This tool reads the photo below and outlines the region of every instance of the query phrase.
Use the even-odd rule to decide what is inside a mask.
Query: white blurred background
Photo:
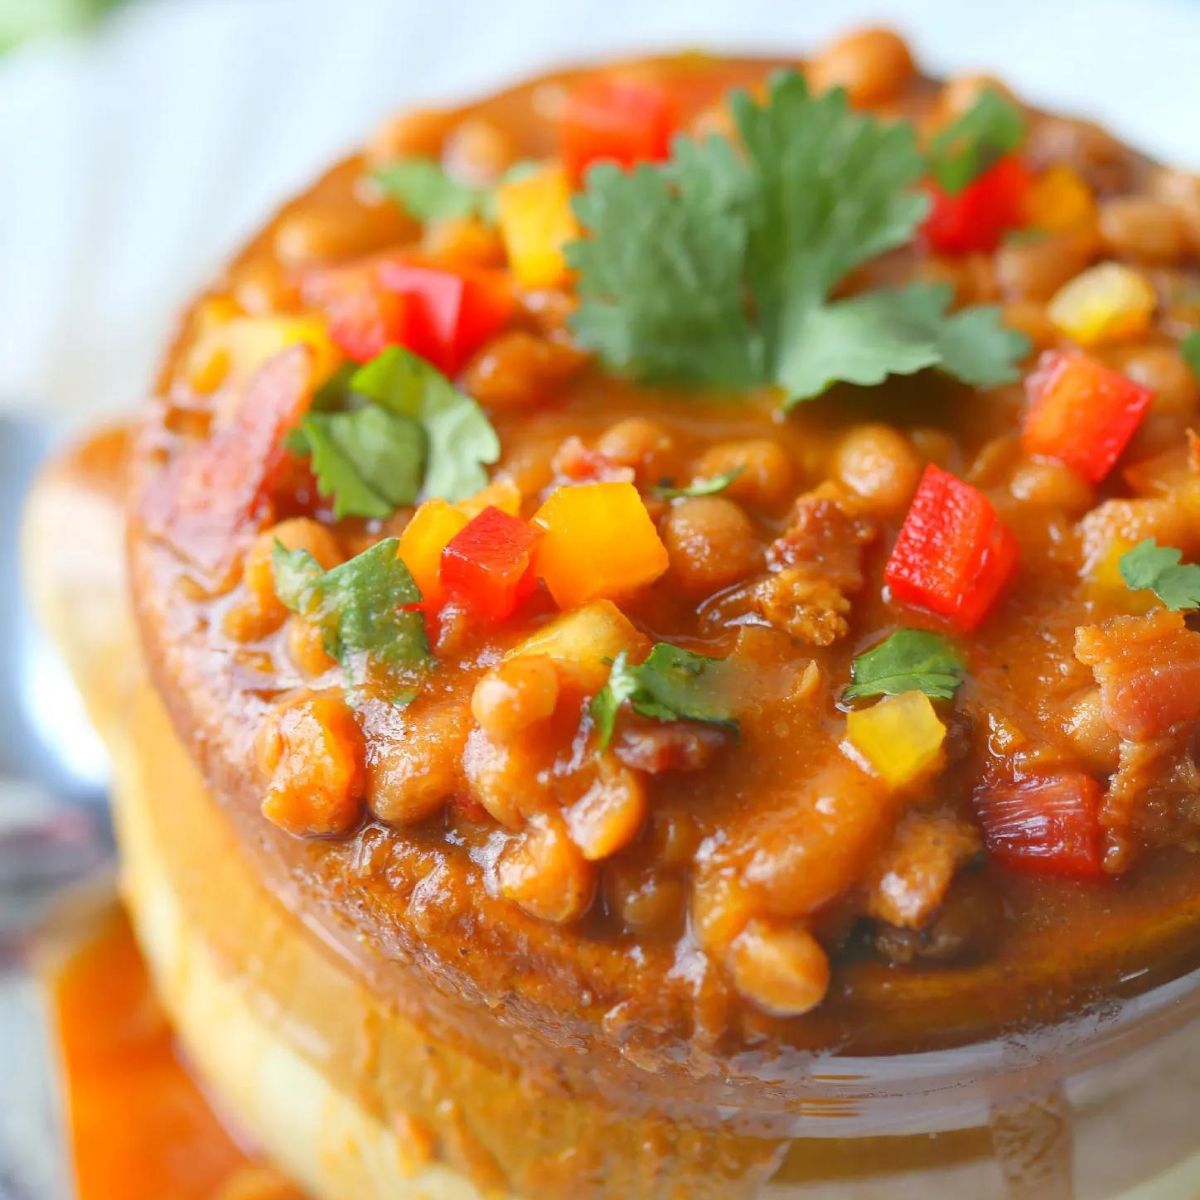
[[[136,405],[179,304],[284,196],[361,139],[388,110],[418,100],[454,99],[557,62],[641,48],[709,47],[805,49],[858,22],[892,23],[908,36],[925,68],[941,74],[991,68],[1033,102],[1097,117],[1143,149],[1200,169],[1200,0],[1007,0],[999,4],[931,0],[819,3],[809,0],[133,0],[82,31],[25,39],[0,57],[0,406],[82,418]],[[0,42],[6,25],[47,24],[47,13],[100,0],[0,0]]]

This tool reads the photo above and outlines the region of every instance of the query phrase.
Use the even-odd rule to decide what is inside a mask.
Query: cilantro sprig
[[[1174,612],[1200,607],[1200,564],[1182,564],[1182,551],[1173,547],[1159,546],[1154,539],[1145,539],[1123,554],[1119,561],[1119,571],[1124,582],[1132,590],[1150,589],[1166,607]]]
[[[493,225],[496,220],[496,185],[475,184],[453,177],[436,159],[425,156],[412,156],[395,160],[374,169],[369,176],[377,185],[412,216],[423,223],[446,219],[475,217]],[[536,169],[536,163],[523,161],[514,164],[502,175],[499,184],[516,180]]]
[[[500,449],[497,435],[480,406],[421,357],[394,345],[347,377],[334,380],[317,398],[320,408],[306,415],[287,441],[292,450],[310,458],[321,496],[332,498],[335,517],[352,516],[383,518],[422,495],[455,500],[471,495],[487,483],[486,465],[496,462]],[[322,411],[333,405],[341,411]]]
[[[966,675],[966,666],[952,644],[946,638],[934,633],[902,627],[870,650],[854,658],[851,669],[851,683],[843,693],[843,700],[847,701],[882,695],[895,695],[914,690],[923,692],[932,699],[951,700]]]
[[[930,173],[941,188],[952,194],[959,192],[1002,157],[1018,148],[1024,140],[1026,132],[1025,120],[1019,108],[993,87],[983,89],[970,107],[935,136],[930,144],[929,161]]]
[[[618,711],[627,702],[638,714],[660,721],[687,719],[718,725],[736,731],[738,724],[730,708],[730,664],[725,660],[700,655],[668,643],[657,643],[642,663],[631,665],[624,650],[613,661],[609,679],[605,686],[591,701],[590,712],[597,731],[599,748],[605,750],[611,741]]]
[[[838,293],[856,267],[913,239],[930,201],[915,186],[926,170],[911,123],[885,122],[851,110],[841,90],[813,97],[799,72],[776,74],[761,105],[740,91],[729,102],[742,146],[723,137],[677,138],[669,161],[624,171],[603,162],[591,168],[574,208],[588,236],[567,246],[568,261],[578,272],[579,305],[571,323],[579,342],[596,351],[609,369],[644,381],[732,389],[776,385],[790,404],[817,396],[838,380],[865,386],[934,366],[978,387],[1011,381],[1029,342],[1002,324],[998,308],[980,306],[949,313],[950,288],[918,282],[898,290],[873,290],[842,298]]]
[[[341,664],[349,687],[355,691],[372,681],[381,686],[396,704],[410,701],[431,658],[422,614],[414,608],[423,598],[407,567],[398,556],[398,539],[388,538],[327,572],[307,550],[290,551],[277,541],[273,550],[272,567],[276,593],[285,606],[321,627],[325,651]]]

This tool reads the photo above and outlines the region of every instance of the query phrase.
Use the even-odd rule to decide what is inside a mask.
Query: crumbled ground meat
[[[754,604],[766,620],[799,641],[818,646],[828,646],[848,633],[847,617],[852,606],[848,596],[863,587],[862,548],[877,535],[876,525],[864,515],[861,502],[838,484],[827,483],[800,497],[795,503],[787,530],[769,547],[768,562],[776,569],[754,589]]]
[[[846,635],[849,627],[847,617],[851,609],[851,601],[837,585],[817,574],[809,566],[787,567],[763,579],[755,588],[754,599],[758,611],[774,626],[798,641],[817,646],[826,646]]]
[[[868,892],[866,906],[869,914],[894,926],[914,929],[922,927],[941,904],[958,869],[981,851],[982,845],[978,829],[951,814],[913,812],[901,820],[891,843],[881,856],[877,875]]]

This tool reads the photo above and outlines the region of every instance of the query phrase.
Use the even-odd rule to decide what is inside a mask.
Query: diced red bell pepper
[[[1084,879],[1105,878],[1103,863],[1104,840],[1100,817],[1102,789],[1095,779],[1078,772],[1065,773],[991,787],[975,796],[975,806],[990,856],[1009,869],[1033,874]]]
[[[401,297],[410,312],[405,345],[447,374],[455,374],[473,353],[503,328],[512,313],[514,302],[511,290],[502,273],[483,270],[451,271],[396,258],[386,258],[379,263],[379,278],[384,287]]]
[[[450,375],[458,372],[472,353],[503,328],[510,317],[514,303],[511,288],[501,272],[480,269],[451,271],[389,254],[344,267],[315,271],[303,281],[304,300],[325,312],[333,341],[350,357],[359,362],[369,361],[390,345],[403,345]]]
[[[925,187],[932,200],[932,207],[921,230],[927,243],[936,252],[948,255],[995,251],[1005,231],[1026,225],[1026,202],[1034,178],[1024,159],[1016,155],[1005,155],[957,193],[949,193],[932,180],[926,180]]]
[[[302,293],[306,302],[320,309],[328,319],[330,339],[349,357],[360,363],[370,361],[390,345],[400,344],[407,345],[413,340],[413,310],[399,294],[383,285],[377,276],[375,261],[313,272],[303,282]]]
[[[271,494],[285,456],[283,437],[307,409],[312,390],[313,352],[308,346],[296,345],[272,357],[250,381],[231,423],[177,457],[148,487],[140,511],[149,531],[169,542],[179,554],[218,581],[222,580],[251,536],[270,519]]]
[[[1023,424],[1022,443],[1027,452],[1055,459],[1095,484],[1105,478],[1129,443],[1152,401],[1153,392],[1080,351],[1046,350],[1026,382],[1028,405]]]
[[[534,550],[543,535],[540,528],[518,517],[511,516],[490,505],[475,517],[447,543],[441,559],[441,584],[447,595],[460,601],[478,615],[498,622],[511,615],[534,582],[530,569]]]
[[[561,120],[561,149],[564,166],[570,179],[578,184],[589,164],[603,159],[627,167],[641,161],[660,161],[669,156],[671,138],[677,127],[676,104],[667,89],[648,80],[616,76],[597,76],[575,87],[566,97]]]
[[[934,611],[963,632],[973,629],[987,614],[1016,568],[1019,552],[1015,538],[997,515],[990,501],[980,491],[934,464],[927,465],[884,572],[894,599]]]

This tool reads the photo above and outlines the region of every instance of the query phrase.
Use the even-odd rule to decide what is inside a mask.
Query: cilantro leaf
[[[1200,329],[1192,329],[1180,340],[1180,351],[1186,363],[1195,377],[1200,381]]]
[[[1020,109],[996,89],[990,87],[982,90],[970,108],[937,134],[932,140],[929,158],[930,171],[938,185],[951,194],[958,193],[999,159],[1019,147],[1025,136],[1025,121]]]
[[[691,498],[715,495],[727,489],[746,470],[742,465],[727,472],[707,478],[699,479],[691,484],[679,487],[663,485],[657,485],[651,489],[655,496],[662,499]]]
[[[932,632],[901,628],[870,650],[854,658],[851,669],[852,682],[842,695],[845,701],[881,695],[896,695],[907,691],[918,690],[935,699],[951,700],[966,674],[966,667],[948,639]]]
[[[423,494],[456,501],[475,493],[487,483],[486,465],[497,461],[500,451],[499,438],[483,410],[472,398],[457,390],[451,382],[428,362],[401,346],[391,346],[358,370],[349,380],[353,392],[379,405],[397,417],[419,423],[428,444]]]
[[[729,103],[745,152],[718,135],[701,141],[677,137],[670,161],[625,172],[604,163],[590,170],[575,210],[589,236],[566,247],[568,260],[578,272],[579,306],[571,321],[577,337],[612,369],[642,380],[738,389],[773,384],[784,389],[789,404],[816,396],[837,380],[874,385],[889,375],[937,367],[976,385],[992,385],[1016,378],[1016,360],[1029,350],[1026,338],[1001,326],[997,308],[971,308],[949,315],[949,291],[926,284],[830,300],[854,268],[911,240],[930,203],[914,186],[925,170],[911,123],[882,121],[851,111],[842,91],[812,97],[801,74],[786,71],[772,78],[764,104],[738,92]]]
[[[611,741],[618,709],[627,702],[641,715],[661,721],[688,719],[719,725],[737,731],[738,724],[729,709],[729,677],[733,668],[726,660],[702,656],[667,643],[657,643],[642,664],[631,665],[624,650],[613,661],[609,679],[604,688],[591,700],[590,711],[598,733],[600,749],[605,749]]]
[[[307,550],[290,551],[277,541],[273,553],[272,566],[276,592],[283,604],[321,627],[326,653],[341,663],[349,686],[357,690],[370,681],[382,682],[395,700],[410,698],[430,657],[422,614],[413,608],[422,601],[420,592],[398,553],[398,539],[388,538],[330,571],[325,571]]]
[[[374,182],[412,216],[422,222],[484,215],[489,189],[458,180],[448,174],[435,158],[414,156],[393,161],[375,169],[370,175]]]
[[[744,306],[742,277],[746,248],[746,228],[737,211],[744,170],[728,143],[713,137],[699,144],[676,139],[676,158],[667,168],[641,164],[629,173],[607,162],[596,165],[587,173],[588,189],[574,200],[576,215],[593,236],[567,245],[566,258],[577,271],[578,309],[571,322],[582,343],[599,351],[610,366],[644,380],[739,388],[752,386],[764,377],[761,337],[749,322]]]
[[[1122,579],[1131,590],[1150,589],[1171,611],[1180,611],[1200,607],[1200,564],[1181,564],[1182,552],[1177,548],[1159,546],[1154,539],[1146,539],[1122,555],[1119,561],[1119,568]]]
[[[425,459],[425,435],[419,423],[409,418],[398,416],[375,404],[335,413],[308,413],[290,437],[289,448],[309,456],[320,494],[333,499],[333,517],[356,516],[385,519],[399,506],[413,503],[420,489]]]
[[[502,174],[496,186],[478,185],[457,179],[448,173],[436,159],[425,156],[414,156],[395,160],[375,169],[371,174],[373,181],[412,216],[423,223],[446,219],[476,217],[490,224],[496,223],[496,187],[504,183],[519,180],[538,168],[537,163],[524,160],[513,164]]]

